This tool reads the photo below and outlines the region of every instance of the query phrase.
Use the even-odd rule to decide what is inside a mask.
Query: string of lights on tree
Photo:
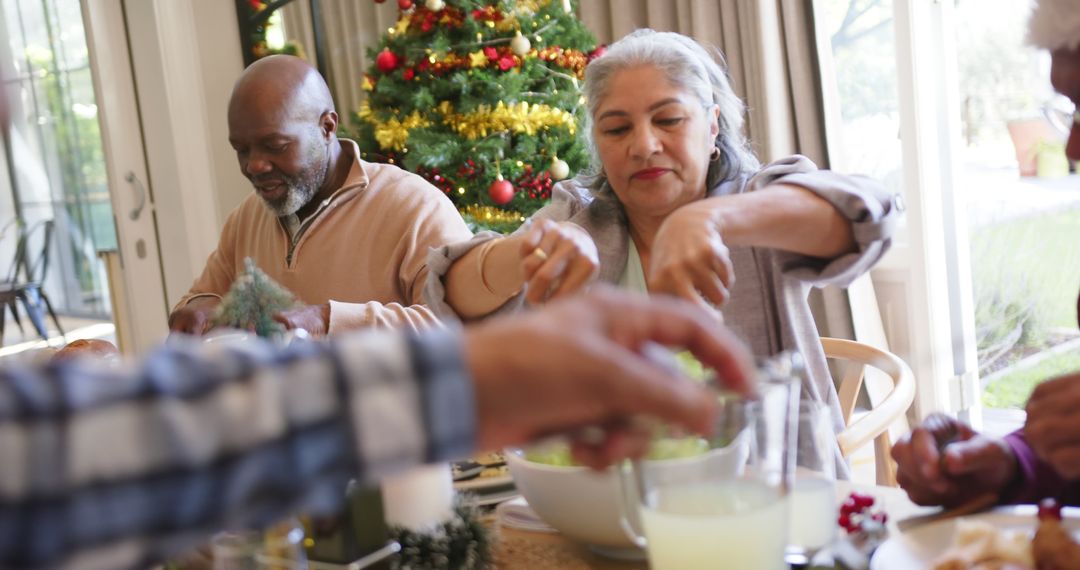
[[[391,162],[422,176],[448,195],[474,229],[512,230],[549,199],[554,182],[575,174],[588,164],[587,151],[579,129],[585,106],[578,87],[587,63],[605,50],[575,16],[572,0],[427,0],[420,5],[412,0],[397,0],[400,18],[381,38],[378,46],[369,51],[373,64],[367,69],[362,85],[368,97],[356,114],[350,135],[357,140],[365,160]]]

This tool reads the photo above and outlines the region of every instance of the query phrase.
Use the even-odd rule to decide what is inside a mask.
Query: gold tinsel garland
[[[520,212],[503,210],[492,206],[469,205],[459,209],[459,211],[462,215],[487,224],[498,223],[522,223],[527,219]]]
[[[369,104],[365,101],[361,106],[358,112],[358,118],[374,125],[374,135],[381,148],[399,151],[404,150],[410,129],[430,126],[431,122],[417,111],[415,111],[403,119],[399,119],[395,117],[385,121],[378,121],[371,110]]]
[[[575,134],[576,126],[574,116],[567,111],[546,105],[523,102],[508,105],[500,101],[494,109],[486,105],[479,106],[476,111],[464,114],[444,114],[444,122],[450,125],[459,134],[471,140],[485,137],[492,132],[509,131],[534,136],[539,129],[563,126],[567,128],[571,135]]]
[[[566,111],[545,105],[522,102],[508,105],[500,101],[494,109],[484,104],[471,113],[455,114],[449,101],[444,101],[436,108],[441,115],[440,122],[450,126],[455,132],[469,140],[485,137],[490,133],[507,131],[535,135],[537,131],[555,127],[566,127],[572,136],[576,131],[576,123],[573,115]],[[434,120],[416,111],[402,119],[395,117],[385,120],[379,120],[365,100],[358,112],[359,118],[373,125],[375,138],[383,150],[403,151],[411,129],[430,126]]]

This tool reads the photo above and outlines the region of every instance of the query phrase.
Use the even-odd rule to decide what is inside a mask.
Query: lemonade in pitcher
[[[656,489],[657,497],[641,508],[642,520],[648,540],[648,555],[651,568],[655,570],[758,569],[765,570],[786,568],[783,556],[786,536],[785,529],[786,507],[775,489],[754,480],[733,481]]]

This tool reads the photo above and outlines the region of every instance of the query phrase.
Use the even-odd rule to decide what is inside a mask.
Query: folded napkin
[[[535,532],[558,533],[556,529],[543,522],[530,507],[524,497],[518,497],[509,501],[503,502],[496,507],[496,518],[500,526],[516,529]]]

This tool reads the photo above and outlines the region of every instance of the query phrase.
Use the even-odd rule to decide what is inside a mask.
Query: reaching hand
[[[578,291],[595,277],[599,269],[598,253],[594,242],[584,230],[572,223],[540,220],[533,223],[522,239],[520,250],[522,273],[527,284],[526,302],[536,304]]]
[[[915,504],[930,505],[957,506],[986,493],[998,493],[1016,476],[1017,466],[1014,454],[1004,441],[987,437],[975,432],[968,425],[941,414],[932,414],[919,426],[893,446],[892,455],[898,466],[897,481]]]
[[[643,346],[650,342],[688,348],[702,363],[717,370],[721,382],[741,393],[751,392],[752,364],[746,348],[715,320],[706,317],[689,304],[677,299],[649,299],[600,287],[591,293],[555,302],[544,309],[493,320],[465,329],[465,357],[475,379],[479,448],[492,449],[556,433],[568,433],[588,425],[608,428],[586,454],[578,452],[578,457],[597,467],[629,454],[633,455],[644,450],[634,428],[636,416],[649,416],[702,433],[708,430],[716,406],[703,386],[643,356]]]
[[[1026,406],[1027,418],[1024,428],[1025,438],[1038,457],[1047,462],[1065,479],[1080,479],[1080,415],[1076,411],[1080,401],[1080,373],[1074,373],[1044,382],[1036,387]]]
[[[202,335],[212,328],[211,318],[214,311],[221,302],[221,298],[210,296],[196,297],[170,315],[168,320],[169,330],[194,335]]]
[[[700,306],[712,309],[726,303],[735,280],[734,270],[728,249],[723,240],[712,206],[706,201],[698,201],[683,206],[667,217],[658,231],[651,248],[647,277],[650,292],[671,294],[688,300]]]
[[[330,310],[329,303],[320,305],[309,305],[280,312],[273,315],[275,321],[284,325],[287,330],[302,329],[308,332],[311,336],[316,338],[326,336],[328,332],[330,317]]]

